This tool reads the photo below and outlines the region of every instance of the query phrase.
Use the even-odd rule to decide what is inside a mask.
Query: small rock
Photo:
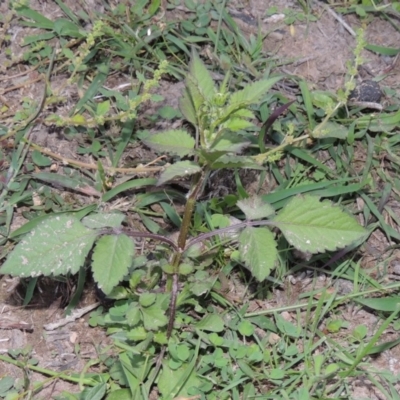
[[[354,101],[360,102],[364,102],[379,103],[382,96],[382,92],[378,83],[374,81],[368,80],[364,80],[351,92],[349,96],[349,100]]]

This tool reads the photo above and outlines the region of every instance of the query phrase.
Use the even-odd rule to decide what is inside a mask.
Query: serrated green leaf
[[[156,300],[156,294],[154,293],[142,293],[139,298],[139,302],[141,306],[146,307],[148,307],[154,304]]]
[[[201,171],[201,167],[193,161],[180,161],[182,162],[177,162],[167,167],[161,174],[158,180],[157,185],[161,185],[168,181],[169,181],[177,177],[183,177],[192,175]]]
[[[233,93],[231,97],[229,102],[228,109],[234,110],[239,107],[252,104],[259,102],[264,95],[271,89],[273,85],[281,79],[281,77],[275,77],[265,80],[260,80],[248,85],[242,90]]]
[[[195,141],[193,137],[187,132],[183,130],[171,130],[152,135],[147,138],[143,141],[147,146],[156,151],[162,153],[166,153],[175,154],[181,157],[188,155],[192,153],[195,145]]]
[[[326,200],[321,203],[319,197],[308,195],[303,196],[297,196],[290,201],[279,213],[273,220],[273,221],[283,234],[288,242],[300,251],[314,253],[332,251],[338,248],[343,248],[355,241],[362,238],[367,232],[357,221],[354,217],[341,210],[331,202]]]
[[[115,212],[111,213],[93,213],[87,216],[82,219],[82,223],[87,227],[93,229],[100,229],[106,227],[110,227],[115,228],[120,227],[122,223],[125,218],[125,215],[119,212]]]
[[[277,258],[276,242],[273,233],[266,228],[261,228],[247,227],[239,234],[239,251],[243,261],[252,274],[258,281],[262,281],[269,276],[271,271],[274,267],[275,262]]]
[[[28,234],[21,240],[9,256],[0,271],[3,274],[9,274],[22,277],[43,275],[47,276],[52,275],[62,275],[69,272],[76,273],[83,264],[87,255],[92,247],[97,235],[95,231],[87,228],[77,219],[70,215],[56,215],[58,216],[48,218],[40,223]]]
[[[210,101],[215,93],[214,83],[212,78],[208,70],[199,57],[197,53],[193,47],[191,60],[189,66],[189,73],[196,83],[197,88],[198,88],[205,100]]]
[[[201,108],[205,101],[204,97],[201,92],[197,85],[197,82],[190,74],[186,76],[185,84],[186,86],[186,90],[190,99],[191,100],[189,100],[192,105],[195,112],[196,116],[200,113]]]
[[[259,170],[264,170],[266,167],[261,166],[254,161],[251,157],[246,156],[228,155],[228,154],[220,157],[211,165],[211,169],[234,168],[249,168]]]
[[[92,257],[93,261],[92,266],[93,276],[99,287],[105,294],[109,294],[116,285],[120,282],[127,273],[130,266],[131,266],[134,253],[134,244],[131,238],[125,235],[107,235],[100,238],[96,244]]]
[[[157,305],[146,308],[141,308],[143,319],[143,323],[146,330],[151,330],[155,331],[164,326],[168,324],[168,319],[165,314],[165,310],[160,309]]]
[[[273,207],[269,204],[263,201],[262,197],[258,196],[254,196],[249,198],[244,199],[237,202],[237,206],[242,210],[248,220],[254,220],[266,218],[272,215],[275,211]]]
[[[197,121],[196,114],[192,100],[188,91],[189,90],[185,88],[183,91],[183,95],[180,100],[179,103],[179,108],[182,113],[186,119],[186,120],[190,122],[191,124],[196,125]]]

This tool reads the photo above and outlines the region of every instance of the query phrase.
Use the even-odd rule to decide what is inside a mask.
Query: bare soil
[[[232,15],[247,35],[256,35],[259,23],[263,32],[270,32],[264,43],[264,53],[282,61],[281,72],[301,77],[309,83],[311,88],[326,89],[334,92],[343,87],[347,70],[346,63],[352,59],[355,39],[328,10],[324,2],[313,1],[313,14],[318,17],[316,22],[296,22],[289,27],[278,14],[278,21],[265,17],[265,10],[274,5],[280,10],[287,8],[303,14],[296,1],[284,0],[251,0],[231,6]],[[53,332],[43,330],[44,325],[64,318],[62,305],[67,289],[45,281],[38,286],[33,304],[23,308],[23,296],[17,280],[3,277],[0,282],[0,353],[5,353],[10,349],[32,346],[32,353],[42,367],[59,371],[68,370],[81,371],[89,360],[97,357],[98,349],[109,343],[103,330],[89,327],[85,316]],[[41,97],[44,85],[43,80],[35,70],[20,61],[10,66],[4,54],[0,53],[0,102],[7,105],[10,119],[22,106],[24,98],[37,99]],[[381,87],[386,95],[382,103],[387,106],[393,101],[393,91],[400,93],[400,59],[396,64],[394,58],[381,56],[364,50],[365,65],[360,72],[360,79],[370,79],[381,76]],[[384,267],[388,269],[388,282],[397,278],[396,272],[400,261],[400,252],[384,254],[384,250],[390,245],[382,232],[375,232],[370,238],[363,257],[362,266],[372,274],[381,274]],[[361,26],[365,27],[368,43],[396,48],[400,42],[400,33],[387,21],[377,15],[367,17],[367,24],[352,14],[341,18],[355,30]],[[33,141],[64,157],[77,159],[89,163],[93,163],[89,156],[77,156],[78,143],[63,136],[63,132],[56,132],[41,124],[33,133]],[[306,277],[300,277],[286,290],[277,291],[275,301],[251,303],[251,311],[297,301],[298,294],[307,290]],[[21,41],[28,31],[11,20],[9,26],[0,26],[0,36],[6,32],[12,36],[10,43],[3,43],[2,50],[9,47],[15,60],[22,56],[25,49],[21,47]],[[395,375],[400,374],[400,345],[383,353],[371,361],[377,369],[389,370]],[[350,329],[358,324],[365,324],[374,332],[378,319],[371,312],[345,307],[342,316],[350,323]],[[51,398],[65,390],[72,392],[77,391],[78,387],[57,379],[38,394],[34,399]],[[63,16],[56,2],[32,0],[30,6],[51,19]],[[354,381],[354,398],[381,399],[381,395],[372,385]],[[163,81],[160,92],[175,106],[183,84],[170,84]],[[101,2],[95,0],[76,2],[72,0],[65,0],[66,4],[74,10],[84,7],[88,13],[95,9],[101,11]],[[131,153],[125,156],[129,161],[146,158],[150,161],[157,157],[143,149],[131,149]],[[0,361],[0,376],[9,375],[22,378],[23,372],[18,368]],[[84,307],[97,301],[92,290],[88,289],[78,308]],[[75,86],[66,85],[64,95],[70,98],[78,98],[79,94]],[[4,16],[11,15],[10,1],[0,1],[0,13]],[[122,75],[107,82],[106,86],[113,87],[126,83]],[[68,76],[58,75],[50,83],[61,88]],[[18,211],[12,229],[17,228],[27,222]],[[83,204],[92,201],[88,196],[74,194],[74,199]],[[398,336],[396,332],[386,332],[387,340],[394,340]],[[330,280],[322,275],[320,285],[329,286]],[[68,107],[64,106],[56,112],[67,115]],[[250,173],[247,183],[250,187],[255,178]],[[32,380],[43,380],[39,374],[32,374]],[[392,209],[400,209],[391,198]],[[187,11],[183,7],[180,11],[182,19]],[[2,123],[7,123],[7,115],[0,118]],[[12,148],[14,144],[10,138],[8,145]],[[31,35],[36,29],[29,28]],[[344,283],[340,290],[346,290]],[[53,168],[57,169],[57,160]],[[270,190],[267,184],[264,190]],[[362,149],[359,157],[363,158]]]

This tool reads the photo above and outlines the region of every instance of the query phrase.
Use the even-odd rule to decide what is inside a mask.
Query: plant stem
[[[179,282],[179,267],[184,250],[185,252],[185,247],[189,232],[192,217],[196,204],[197,199],[201,192],[205,181],[205,177],[209,175],[206,171],[202,171],[194,176],[192,182],[192,188],[186,203],[179,235],[177,243],[179,248],[172,254],[171,264],[173,268],[173,274],[167,277],[167,291],[171,291],[171,298],[169,308],[169,321],[167,331],[167,338],[170,338],[173,328],[175,318],[176,306],[176,301],[179,289],[178,280]]]

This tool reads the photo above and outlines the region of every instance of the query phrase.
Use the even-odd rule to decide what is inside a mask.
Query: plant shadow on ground
[[[308,398],[353,393],[354,385],[365,379],[388,398],[396,398],[397,377],[373,364],[368,368],[368,358],[398,345],[387,333],[396,329],[397,297],[384,294],[398,286],[386,284],[391,260],[396,258],[395,247],[388,248],[379,265],[367,270],[357,249],[366,239],[365,230],[358,230],[359,236],[331,237],[320,230],[328,227],[326,220],[318,225],[294,220],[326,204],[320,216],[310,219],[329,218],[335,230],[340,217],[352,222],[350,214],[357,214],[369,232],[383,230],[390,246],[398,242],[397,217],[393,209],[398,182],[393,177],[398,165],[381,170],[377,151],[387,155],[396,163],[396,127],[399,116],[396,102],[377,115],[343,107],[353,86],[365,44],[360,33],[343,94],[311,90],[304,81],[281,76],[284,87],[299,86],[294,105],[284,91],[263,91],[262,83],[250,87],[248,81],[270,77],[269,70],[276,67],[262,58],[261,39],[255,35],[248,44],[232,19],[213,4],[186,5],[194,17],[177,32],[175,23],[160,28],[156,1],[148,7],[115,8],[101,21],[91,12],[78,16],[62,2],[57,2],[64,15],[54,23],[26,7],[18,7],[15,16],[45,30],[32,39],[25,58],[52,82],[56,75],[66,71],[70,81],[57,89],[46,83],[42,104],[27,99],[10,124],[1,126],[10,148],[4,151],[5,174],[2,196],[4,246],[3,257],[9,254],[3,270],[7,273],[37,275],[59,272],[79,273],[75,293],[82,292],[87,264],[104,291],[117,302],[106,312],[98,308],[89,319],[90,326],[105,326],[113,339],[113,352],[96,347],[96,356],[76,373],[61,373],[36,363],[29,349],[11,352],[3,360],[29,371],[80,385],[81,394],[59,394],[57,398],[231,398]],[[202,199],[190,209],[189,202],[203,194],[203,179],[212,187],[212,169],[225,168],[260,167],[259,183],[252,195],[262,192],[266,176],[275,192],[249,197],[242,173],[230,170],[236,186],[225,198]],[[186,96],[179,110],[168,105],[142,115],[142,108],[161,100],[155,85],[166,75],[179,79],[186,75]],[[193,43],[205,37],[214,44],[220,59],[207,62],[219,89],[216,93],[193,55],[190,75],[186,68]],[[75,146],[70,156],[35,140],[38,134],[31,130],[36,122],[62,127],[62,145]],[[26,380],[2,379],[1,384],[10,399],[18,393],[45,395],[29,374]],[[125,97],[111,82],[119,74],[131,77]],[[377,311],[373,314],[364,310],[346,319],[348,300]],[[338,259],[314,253],[346,246],[355,241]],[[79,96],[72,106],[65,98],[66,88],[75,81]],[[188,126],[179,125],[182,115],[198,129],[200,152]],[[302,245],[292,237],[300,234],[287,225],[306,224]],[[255,120],[274,123],[265,143],[265,124],[259,136]],[[279,289],[285,286],[293,290],[293,304],[279,297]],[[269,120],[273,103],[286,104],[275,117],[286,111],[278,120]],[[208,15],[231,28],[210,31]],[[33,237],[50,233],[54,240],[48,249]],[[318,197],[329,198],[347,207],[348,212],[318,201]],[[158,134],[162,118],[171,120],[168,136]],[[268,226],[277,226],[285,235],[276,241]],[[390,225],[381,217],[388,197],[393,203],[384,210],[395,225]],[[69,252],[58,257],[53,250],[65,242]],[[57,37],[62,52],[53,52],[49,41]],[[133,157],[124,158],[133,146],[139,147],[131,165],[126,165]],[[80,18],[94,23],[91,31],[84,30]],[[248,98],[257,88],[263,92],[252,102]],[[222,82],[228,66],[232,72],[229,80]],[[361,209],[355,204],[356,193],[365,206]],[[142,249],[152,245],[150,260]],[[293,255],[289,244],[304,251]],[[142,147],[143,143],[159,153],[160,157]],[[96,239],[91,260],[85,258]],[[59,111],[51,114],[51,104],[57,104]],[[317,270],[320,274],[300,275],[306,271]],[[31,258],[30,248],[42,249]],[[174,225],[180,234],[170,237]],[[185,177],[193,175],[192,188]],[[30,297],[36,282],[30,280]],[[12,250],[12,240],[20,243]],[[289,284],[282,281],[290,273]],[[128,15],[129,24],[120,21]],[[371,325],[362,324],[368,316]],[[150,244],[145,238],[158,239]],[[352,225],[353,235],[359,225]],[[160,62],[170,60],[164,68]]]

